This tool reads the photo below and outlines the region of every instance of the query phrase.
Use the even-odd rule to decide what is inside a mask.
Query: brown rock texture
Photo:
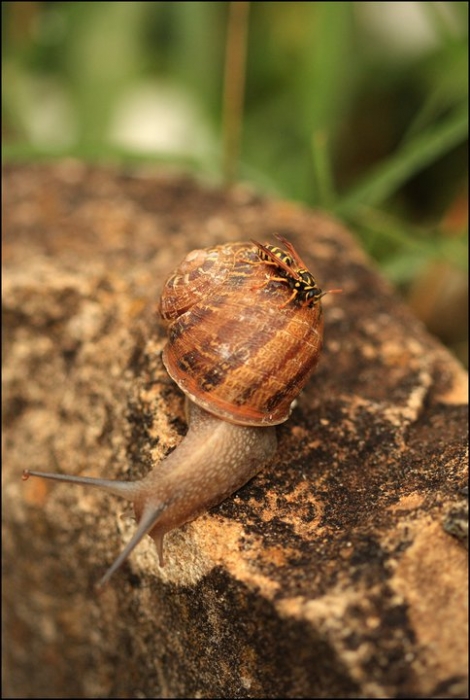
[[[4,636],[4,698],[279,697],[465,697],[467,676],[466,459],[467,433],[466,373],[421,326],[377,273],[349,232],[331,218],[286,202],[263,198],[242,186],[227,192],[175,175],[87,166],[72,161],[49,165],[17,165],[4,168],[3,374]],[[182,396],[164,371],[160,358],[166,335],[153,310],[166,275],[192,249],[234,240],[272,241],[274,231],[294,242],[323,288],[342,287],[343,294],[325,297],[325,346],[320,364],[287,423],[278,428],[279,448],[274,463],[217,508],[166,537],[166,566],[159,569],[154,543],[147,537],[99,596],[92,588],[135,528],[122,501],[93,490],[20,478],[23,468],[129,479],[139,478],[179,443],[186,430]]]

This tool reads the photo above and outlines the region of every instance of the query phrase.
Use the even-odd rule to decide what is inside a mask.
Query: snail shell
[[[160,309],[162,317],[168,322],[168,342],[163,352],[163,361],[170,376],[193,402],[222,419],[243,425],[262,426],[280,424],[288,419],[292,403],[307,382],[319,359],[323,337],[323,316],[320,302],[309,306],[293,301],[284,305],[291,293],[287,285],[271,279],[273,268],[263,264],[256,244],[236,243],[191,252],[167,281],[162,295]]]

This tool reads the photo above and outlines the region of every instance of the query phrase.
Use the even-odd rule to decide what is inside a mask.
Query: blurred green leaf
[[[414,175],[446,153],[455,146],[463,142],[468,135],[468,112],[466,107],[460,109],[449,117],[442,123],[431,127],[424,133],[407,142],[386,160],[371,170],[363,180],[340,200],[336,207],[336,213],[342,216],[350,216],[358,206],[376,206],[383,203]]]
[[[326,133],[317,131],[313,134],[312,141],[312,152],[317,190],[317,197],[319,206],[326,209],[334,208],[334,204],[336,196],[333,180],[332,163],[329,145],[329,140]]]
[[[338,124],[352,88],[351,79],[354,69],[351,60],[354,4],[347,2],[320,2],[318,3],[306,3],[305,32],[303,39],[303,47],[294,77],[299,97],[300,110],[298,114],[299,124],[303,129],[307,139],[311,138],[311,134],[327,130],[331,137],[333,130]]]

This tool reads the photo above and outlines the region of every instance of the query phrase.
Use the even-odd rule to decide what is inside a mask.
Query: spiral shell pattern
[[[304,387],[319,359],[323,338],[323,320],[320,300],[312,306],[300,304],[293,300],[286,304],[291,294],[290,286],[277,279],[275,266],[264,264],[255,244],[233,243],[191,252],[166,282],[162,295],[160,310],[163,319],[168,322],[168,342],[163,352],[163,361],[169,374],[187,396],[198,405],[220,418],[242,425],[263,426],[283,423],[289,416],[292,402]]]

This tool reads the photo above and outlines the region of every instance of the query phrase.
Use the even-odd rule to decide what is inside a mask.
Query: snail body
[[[146,534],[150,534],[156,542],[159,560],[163,565],[163,540],[165,533],[191,520],[210,507],[219,503],[249,480],[273,458],[277,444],[274,426],[288,420],[293,400],[298,396],[316,365],[322,348],[323,322],[320,300],[322,293],[314,283],[315,295],[295,286],[304,267],[291,245],[281,238],[287,250],[271,249],[257,243],[228,244],[191,252],[165,283],[160,303],[160,314],[168,326],[168,339],[162,358],[169,375],[187,396],[189,431],[177,448],[141,481],[129,482],[54,474],[25,470],[24,479],[35,476],[99,488],[132,501],[138,523],[134,536],[101,580],[100,585],[104,584]]]

